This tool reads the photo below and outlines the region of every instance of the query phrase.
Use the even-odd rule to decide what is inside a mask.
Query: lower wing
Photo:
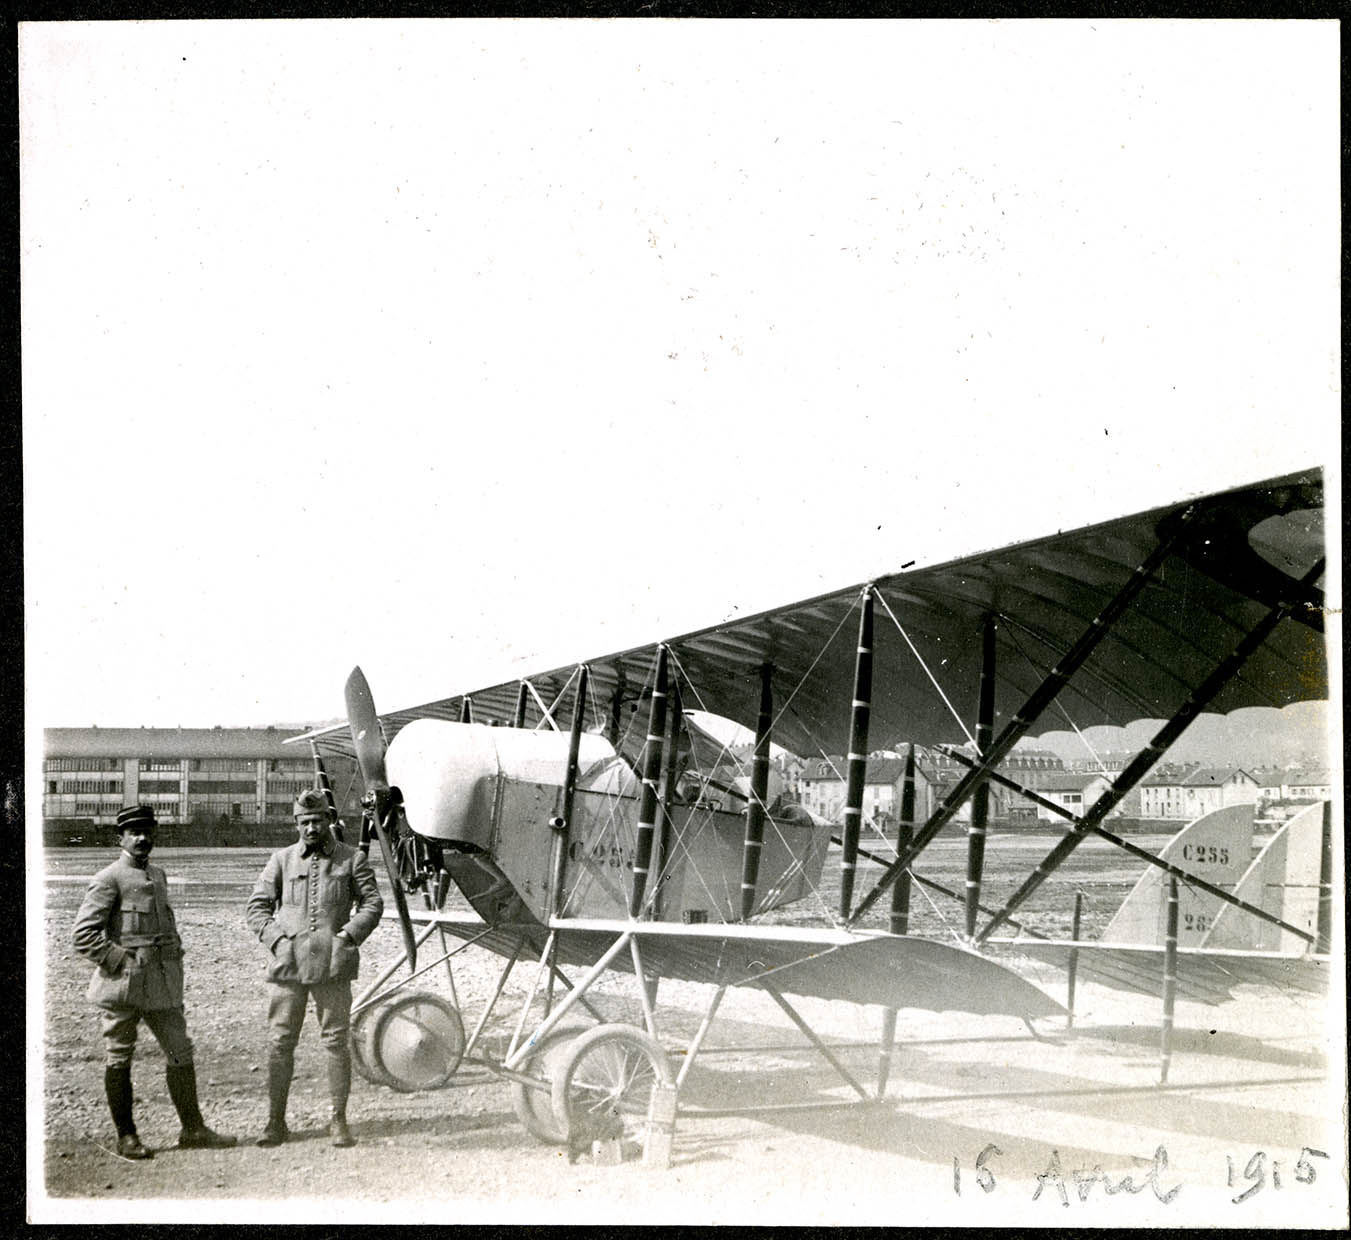
[[[613,920],[570,919],[557,922],[559,963],[583,966],[593,965],[622,934],[631,933],[638,943],[645,973],[720,986],[749,986],[801,996],[884,1006],[1030,1018],[1063,1014],[1064,1008],[1003,964],[957,945],[887,934],[742,925],[691,925]],[[413,911],[414,921],[439,923],[447,932],[503,955],[539,959],[550,929],[540,925],[488,925],[472,914]],[[616,954],[610,967],[632,973],[632,957],[626,951]]]
[[[1330,958],[1326,955],[1301,955],[1245,950],[1221,950],[1199,947],[1179,947],[1177,951],[1177,995],[1182,998],[1214,1005],[1232,999],[1235,987],[1252,983],[1319,994],[1327,989]],[[1160,997],[1164,989],[1164,946],[1093,941],[993,940],[987,945],[1067,968],[1072,953],[1077,953],[1077,976],[1118,989]]]

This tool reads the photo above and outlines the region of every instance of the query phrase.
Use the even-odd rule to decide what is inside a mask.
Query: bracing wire
[[[903,627],[885,597],[880,590],[875,589],[874,594],[879,601],[915,657],[919,665],[928,677],[942,700],[965,735],[969,743],[975,745],[975,740],[961,716],[951,702],[944,690]]]
[[[932,911],[939,921],[941,925],[955,941],[960,944],[964,942],[963,936],[949,920],[942,910],[936,903],[926,887],[922,884],[915,884],[928,903]]]
[[[700,815],[692,813],[687,820],[685,833],[672,841],[671,859],[681,855],[687,863],[693,862],[693,848],[708,831],[716,831],[716,820],[711,809]],[[886,598],[874,586],[874,593],[968,740],[974,743],[974,738],[899,620]],[[815,670],[853,613],[852,608],[846,610],[806,670],[785,698],[775,706],[770,730],[787,713],[799,691]],[[686,700],[692,699],[696,708],[710,713],[697,686],[688,674],[675,649],[669,651],[673,672],[686,687]],[[807,882],[806,886],[812,898],[833,924],[837,915],[826,900],[819,882]],[[745,775],[746,763],[722,738],[716,738],[720,747],[714,766],[730,755],[741,777]],[[708,879],[695,864],[687,864],[685,873],[692,873],[710,900],[717,904],[717,898],[709,886]],[[733,894],[726,866],[719,866],[725,900],[728,908]],[[765,812],[775,838],[786,847],[787,840],[775,817]],[[877,825],[874,814],[870,812],[864,818],[878,837],[885,840],[885,835]],[[818,751],[839,779],[840,773],[832,759],[818,744]],[[796,876],[791,870],[775,880],[782,884],[792,881]],[[655,897],[656,883],[643,899],[646,906]],[[617,835],[619,829],[616,815],[612,812]],[[706,777],[701,791],[708,789]],[[693,833],[688,830],[689,825],[696,825]],[[804,868],[798,861],[798,873]]]
[[[775,726],[787,711],[796,695],[809,678],[827,651],[835,641],[847,621],[853,614],[853,607],[845,610],[835,628],[821,646],[816,656],[785,699],[776,709],[771,718],[771,735]],[[859,600],[864,596],[860,590]]]
[[[703,835],[705,831],[716,831],[716,821],[711,810],[705,810],[693,833],[675,843],[687,860],[692,861],[691,848]],[[682,693],[693,698],[697,708],[703,709],[703,700],[697,686],[691,679],[673,649],[670,653],[674,672],[679,676],[682,686]],[[726,868],[719,867],[723,888],[723,899],[730,908],[733,896],[740,893],[733,891]],[[695,866],[691,865],[688,872],[692,871],[709,899],[716,904],[717,899],[706,878]],[[717,760],[726,755],[733,756],[742,775],[746,764],[732,751],[726,742],[719,741],[720,749]],[[819,901],[823,910],[834,919],[820,892],[819,884],[808,882],[806,886],[811,894]],[[787,845],[782,829],[768,812],[766,816],[780,842]],[[778,878],[783,884],[791,881],[797,875],[791,870]],[[803,867],[800,860],[795,863],[799,874]]]
[[[1058,695],[1053,705],[1063,717],[1070,728],[1080,740],[1091,759],[1097,765],[1098,773],[1111,778],[1104,762],[1077,724],[1069,714]],[[1028,653],[1018,638],[1018,630],[1010,623],[1007,630],[1012,643],[1028,664],[1044,677],[1048,670],[1043,664]]]

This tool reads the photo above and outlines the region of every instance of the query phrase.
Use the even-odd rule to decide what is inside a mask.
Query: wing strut
[[[568,839],[571,827],[578,773],[581,736],[584,724],[587,686],[589,670],[586,664],[581,664],[576,672],[578,676],[570,738],[566,773],[560,814],[561,824],[555,828],[554,843],[554,865],[552,869],[550,911],[552,916],[562,916],[565,900],[563,895],[568,851]]]
[[[1155,764],[1161,756],[1267,638],[1279,622],[1290,614],[1297,604],[1286,602],[1274,606],[1188,698],[1177,712],[1119,775],[1088,812],[1058,844],[979,934],[976,943],[983,943],[1005,918],[1019,907],[1086,837],[1092,834],[1106,816]],[[1317,580],[1324,570],[1324,560],[1320,559],[1300,583],[1306,586]],[[1313,936],[1295,930],[1300,937],[1312,942]]]
[[[915,800],[915,749],[912,741],[908,746],[903,779],[901,806],[897,831],[897,854],[903,853],[910,845],[913,835]],[[893,886],[890,917],[890,932],[899,935],[908,934],[911,884],[911,874],[907,868]]]
[[[1128,582],[1094,619],[1075,644],[1035,690],[977,764],[956,785],[918,833],[905,853],[895,859],[848,919],[849,926],[857,922],[956,813],[973,788],[993,771],[1012,748],[1029,730],[1157,572],[1195,516],[1196,506],[1192,504],[1183,512],[1169,534],[1134,571]]]
[[[641,800],[632,868],[633,878],[628,907],[629,917],[636,917],[641,907],[651,864],[653,840],[658,812],[658,783],[661,771],[665,734],[668,685],[668,647],[661,643],[658,647],[648,726],[643,753]]]
[[[989,807],[989,781],[983,781],[977,785],[972,799],[971,818],[968,833],[967,874],[965,884],[965,927],[968,940],[975,935],[978,905],[980,896]],[[993,733],[996,646],[995,642],[996,624],[993,614],[986,614],[982,636],[982,664],[980,673],[976,747],[978,758],[989,748]]]
[[[1167,892],[1163,991],[1163,1010],[1160,1033],[1161,1067],[1160,1085],[1165,1085],[1167,1081],[1172,1051],[1172,1037],[1178,974],[1178,917],[1179,907],[1177,878],[1170,877]]]
[[[873,589],[869,587],[863,590],[857,648],[855,682],[852,709],[841,868],[840,917],[848,920],[852,901],[866,772],[872,686],[873,638]]]
[[[915,766],[914,745],[912,741],[908,746],[903,778],[901,802],[897,832],[897,854],[905,851],[912,840],[915,797]],[[898,1009],[888,1007],[883,1009],[876,1094],[879,1099],[884,1098],[891,1066]],[[908,932],[912,876],[907,869],[892,887],[892,894],[889,929],[892,934],[905,936]]]
[[[673,844],[674,826],[671,811],[671,804],[676,791],[682,711],[678,677],[672,677],[668,707],[668,727],[664,747],[665,762],[660,793],[661,829],[657,839],[657,876],[650,898],[652,920],[661,920],[663,890],[669,878],[670,855]]]
[[[744,844],[740,915],[742,921],[748,920],[754,907],[762,849],[765,814],[765,799],[768,787],[770,734],[772,718],[772,666],[766,662],[760,667],[761,690],[751,778],[751,795],[748,803]]]
[[[1333,866],[1332,831],[1332,804],[1330,800],[1324,800],[1322,810],[1322,833],[1320,857],[1320,870],[1317,921],[1318,932],[1315,950],[1321,954],[1329,954],[1331,950],[1332,926],[1332,888]]]

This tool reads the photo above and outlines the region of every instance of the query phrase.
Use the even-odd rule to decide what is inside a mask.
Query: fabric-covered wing
[[[1324,994],[1329,982],[1329,957],[1240,950],[1226,951],[1195,947],[1178,948],[1177,995],[1184,999],[1215,1005],[1232,999],[1235,986],[1252,984]],[[1020,940],[1006,944],[1010,951],[1066,968],[1071,951],[1078,950],[1077,977],[1121,990],[1162,997],[1165,950],[1162,946],[1084,942]]]
[[[676,926],[669,924],[587,920],[557,920],[559,962],[582,967],[594,963],[620,934],[632,930],[638,940],[645,970],[666,977],[719,985],[771,988],[787,994],[891,1007],[1034,1017],[1062,1014],[1061,1006],[1002,964],[958,946],[914,938],[780,927],[730,926]],[[544,945],[543,927],[503,926],[488,929],[483,922],[469,915],[416,912],[415,921],[439,920],[449,932],[509,957],[525,939],[520,955],[537,960]],[[632,960],[625,950],[611,964],[618,971],[632,972]]]
[[[1219,712],[1327,697],[1328,679],[1322,628],[1322,580],[1303,588],[1299,581],[1323,555],[1321,471],[1314,470],[998,550],[877,578],[871,734],[880,741],[961,742],[963,733],[929,677],[931,671],[949,700],[968,710],[977,698],[984,616],[998,617],[996,727],[1009,719],[1190,507],[1195,515],[1159,572],[1060,695],[1060,703],[1077,726],[1173,716],[1188,695],[1277,601],[1299,605],[1208,707]],[[667,640],[689,708],[706,710],[754,728],[759,704],[759,666],[773,665],[774,741],[801,755],[846,751],[861,585]],[[476,719],[512,720],[520,681],[481,687],[382,717],[389,739],[413,717],[459,718],[464,696],[471,697]],[[604,711],[622,686],[626,702],[638,701],[655,659],[656,644],[588,660],[592,698]],[[547,704],[559,696],[576,668],[570,665],[530,675],[530,684]],[[342,728],[322,738],[321,745],[340,752],[351,743]],[[1047,714],[1031,734],[1067,725],[1059,711]],[[532,698],[527,725],[542,718]]]

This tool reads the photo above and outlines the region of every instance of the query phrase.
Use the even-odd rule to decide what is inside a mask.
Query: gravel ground
[[[1005,1223],[1236,1226],[1347,1225],[1342,1110],[1345,1037],[1340,1002],[1255,991],[1215,1010],[1181,1003],[1168,1086],[1160,1089],[1157,1003],[1081,987],[1073,1035],[1052,1023],[1031,1031],[1017,1020],[902,1011],[887,1099],[862,1105],[765,995],[733,990],[684,1089],[671,1167],[605,1166],[530,1137],[512,1111],[508,1084],[467,1064],[442,1091],[403,1095],[356,1077],[350,1111],[359,1146],[337,1151],[324,1138],[327,1110],[322,1058],[312,1020],[303,1033],[289,1117],[293,1141],[268,1151],[251,1144],[266,1116],[266,1032],[262,955],[241,926],[243,903],[263,850],[161,850],[187,952],[187,1010],[205,1113],[212,1126],[248,1139],[232,1151],[179,1151],[158,1047],[144,1028],[135,1066],[138,1126],[157,1157],[134,1164],[112,1154],[96,1014],[83,1000],[88,968],[68,952],[70,925],[88,875],[106,860],[103,850],[60,850],[47,855],[46,912],[32,951],[45,965],[45,1039],[30,1048],[30,1129],[29,1214],[34,1220],[239,1221],[639,1222],[829,1224]],[[799,1009],[863,1083],[876,1080],[878,1011],[803,1000]],[[711,990],[666,980],[661,985],[662,1040],[677,1056],[691,1039]],[[455,986],[470,1028],[500,973],[501,960],[472,950],[455,958]],[[597,1002],[611,1019],[638,1021],[631,979],[613,975],[597,987]],[[363,949],[362,986],[396,955],[399,935],[387,925]],[[515,1013],[533,972],[521,967],[507,985],[505,1011]],[[444,971],[434,970],[419,985],[449,995]],[[488,1027],[488,1046],[501,1050],[511,1028]],[[1063,982],[1043,973],[1047,991],[1061,997]]]

